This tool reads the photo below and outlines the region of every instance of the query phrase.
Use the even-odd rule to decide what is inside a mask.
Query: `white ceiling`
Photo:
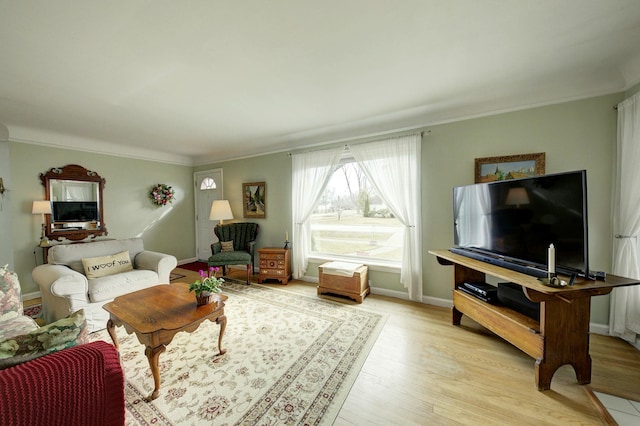
[[[354,137],[428,125],[474,116],[621,91],[640,82],[640,0],[286,0],[96,1],[0,0],[0,122],[8,128],[10,140],[50,144],[137,156],[187,164],[198,164],[318,144]]]

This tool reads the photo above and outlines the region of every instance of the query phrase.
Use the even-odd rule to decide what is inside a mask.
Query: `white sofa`
[[[63,318],[80,309],[84,309],[89,332],[105,329],[109,314],[101,307],[117,296],[159,284],[169,284],[171,271],[178,265],[175,256],[144,250],[142,238],[131,239],[95,241],[89,243],[56,245],[50,248],[48,254],[48,263],[36,267],[32,272],[33,279],[39,285],[42,299],[43,317],[47,324]],[[82,259],[114,255],[128,250],[133,270],[90,279],[85,274]]]

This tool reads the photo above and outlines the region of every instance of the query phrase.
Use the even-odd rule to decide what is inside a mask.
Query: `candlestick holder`
[[[289,247],[289,243],[291,243],[287,240],[285,240],[284,249],[288,249]]]
[[[556,274],[549,274],[548,277],[542,278],[538,278],[539,281],[544,285],[552,287],[564,287],[570,284],[568,282],[557,277]]]

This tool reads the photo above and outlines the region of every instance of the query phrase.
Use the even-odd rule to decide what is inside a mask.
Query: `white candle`
[[[285,241],[288,241],[288,231],[285,231]]]
[[[555,274],[555,248],[553,244],[550,244],[548,251],[548,272],[551,276],[551,274]]]

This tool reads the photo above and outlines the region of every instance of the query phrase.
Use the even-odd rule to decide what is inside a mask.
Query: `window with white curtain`
[[[389,209],[353,157],[349,155],[342,159],[339,167],[334,171],[311,216],[311,239],[310,256],[322,258],[339,257],[369,264],[376,263],[399,267],[402,263],[404,226]]]
[[[400,282],[407,289],[410,300],[422,301],[422,257],[420,167],[421,149],[421,134],[415,133],[402,136],[391,137],[373,142],[351,145],[345,149],[338,147],[292,155],[293,277],[298,278],[304,277],[311,254],[344,251],[339,256],[357,259],[366,264],[381,264],[385,261],[400,266]],[[394,253],[395,237],[399,240],[401,249]],[[394,222],[396,218],[402,226],[397,228]],[[388,256],[374,261],[373,256]],[[345,152],[353,157],[347,162]],[[351,194],[350,202],[342,197]],[[379,247],[380,241],[384,241],[385,247]],[[351,220],[352,225],[348,226],[347,218]],[[366,174],[367,180],[361,179]],[[341,172],[343,181],[339,179]],[[325,221],[322,225],[323,214]]]

